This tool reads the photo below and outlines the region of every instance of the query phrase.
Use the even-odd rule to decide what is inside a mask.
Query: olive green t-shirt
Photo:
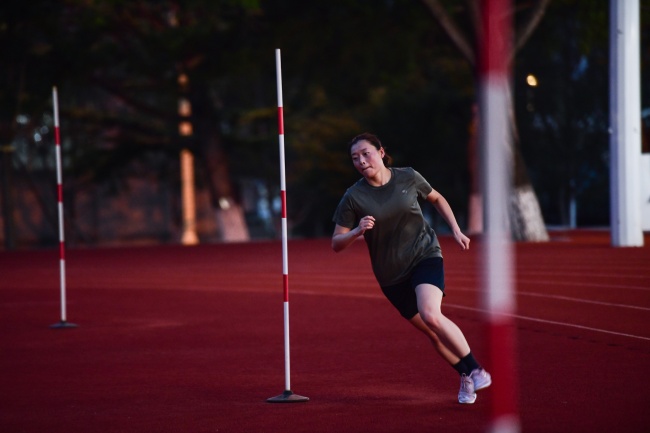
[[[379,284],[384,287],[405,281],[415,265],[425,258],[442,257],[440,245],[434,231],[425,220],[418,200],[424,200],[433,189],[418,172],[411,168],[391,168],[392,176],[388,183],[379,187],[371,186],[363,177],[346,191],[335,212],[333,221],[340,226],[352,229],[356,227],[360,219],[369,215],[375,218],[375,226],[363,234],[369,250],[373,271]]]

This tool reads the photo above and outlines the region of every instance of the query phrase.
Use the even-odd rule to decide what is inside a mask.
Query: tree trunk
[[[548,237],[538,200],[527,174],[526,168],[521,154],[514,114],[512,97],[509,97],[509,121],[513,139],[511,143],[514,154],[513,181],[513,188],[510,203],[509,216],[513,239],[523,241],[547,241]],[[474,108],[468,144],[469,166],[471,182],[468,212],[468,233],[481,233],[483,229],[482,199],[478,183],[479,178],[477,120],[477,110]],[[457,25],[439,0],[421,0],[425,5],[471,67],[476,68],[476,47]],[[550,0],[534,0],[531,5],[528,15],[516,32],[517,36],[511,55],[511,62],[515,54],[526,42],[543,17]],[[481,34],[478,5],[476,1],[468,0],[466,4],[470,19],[476,29],[475,34]]]
[[[0,183],[2,190],[0,193],[2,209],[4,234],[4,243],[6,251],[15,249],[16,244],[15,239],[14,206],[13,196],[14,192],[12,178],[13,169],[12,162],[14,147],[5,145],[0,148],[0,154],[2,161],[2,179],[0,179]]]
[[[509,116],[509,122],[511,130],[511,144],[513,152],[513,186],[510,199],[509,214],[511,233],[514,240],[519,241],[530,241],[537,242],[550,240],[546,228],[537,196],[531,183],[522,153],[514,113],[513,99],[510,93],[508,98]]]
[[[218,114],[214,108],[209,96],[210,92],[206,85],[199,84],[191,90],[192,116],[196,124],[196,140],[194,144],[195,150],[202,168],[201,172],[210,193],[210,202],[215,215],[219,240],[227,242],[242,242],[250,240],[249,234],[243,210],[237,198],[231,181],[227,157],[222,145],[220,131],[218,127]]]
[[[513,186],[509,203],[509,216],[512,239],[519,241],[545,241],[549,239],[537,197],[528,176],[527,170],[520,149],[514,116],[510,116],[510,121],[512,132],[512,146],[514,154],[513,181]],[[474,103],[472,119],[469,129],[468,152],[468,160],[470,176],[470,193],[468,207],[468,225],[467,230],[468,234],[479,234],[483,232],[483,199],[480,187],[479,158],[480,152],[478,146],[479,117],[478,110]]]
[[[203,161],[206,170],[204,170],[210,193],[212,207],[215,214],[220,240],[227,242],[242,242],[250,240],[249,234],[242,207],[235,198],[234,190],[232,186],[227,159],[217,137],[213,136],[204,144],[202,151],[204,156]]]
[[[510,225],[511,233],[514,240],[519,241],[548,241],[549,237],[541,214],[541,210],[535,193],[531,185],[525,185],[515,186],[511,194],[509,213]]]

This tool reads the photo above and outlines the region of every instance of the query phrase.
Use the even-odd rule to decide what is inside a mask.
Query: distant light
[[[534,75],[530,74],[528,76],[527,74],[526,80],[527,84],[532,87],[537,87],[538,83],[537,79]]]
[[[188,121],[181,121],[179,124],[179,134],[182,136],[190,136],[193,134],[193,130],[192,123]]]
[[[222,198],[219,198],[219,205],[222,210],[227,210],[231,208],[230,203],[228,199],[224,197],[220,197]]]
[[[178,114],[183,117],[188,117],[192,114],[190,101],[184,98],[180,98],[178,102]]]

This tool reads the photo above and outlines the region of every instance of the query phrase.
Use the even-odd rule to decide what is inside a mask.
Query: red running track
[[[281,246],[279,242],[217,245],[90,249],[74,249],[67,252],[68,320],[79,325],[77,329],[55,330],[48,327],[59,321],[58,251],[0,252],[0,433],[129,432],[486,432],[491,389],[481,391],[474,406],[457,404],[458,375],[437,356],[427,341],[395,312],[376,287],[362,241],[341,254],[332,253],[327,239],[289,241],[289,256],[292,389],[312,400],[303,404],[269,404],[265,400],[284,391]],[[518,307],[516,327],[520,418],[523,432],[648,432],[650,424],[650,237],[643,248],[610,248],[608,231],[554,232],[552,243],[516,245]],[[480,304],[480,238],[474,239],[471,251],[461,252],[450,238],[441,237],[446,262],[447,292],[442,310],[461,327],[480,362],[486,352],[483,315]]]

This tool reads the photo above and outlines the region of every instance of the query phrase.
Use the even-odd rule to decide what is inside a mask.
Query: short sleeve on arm
[[[419,199],[425,200],[426,198],[433,189],[431,186],[421,174],[415,170],[413,170],[414,176],[414,181],[418,194]]]
[[[334,214],[333,218],[333,222],[340,226],[352,229],[357,222],[357,216],[352,204],[352,201],[348,190],[343,197],[340,202]]]

